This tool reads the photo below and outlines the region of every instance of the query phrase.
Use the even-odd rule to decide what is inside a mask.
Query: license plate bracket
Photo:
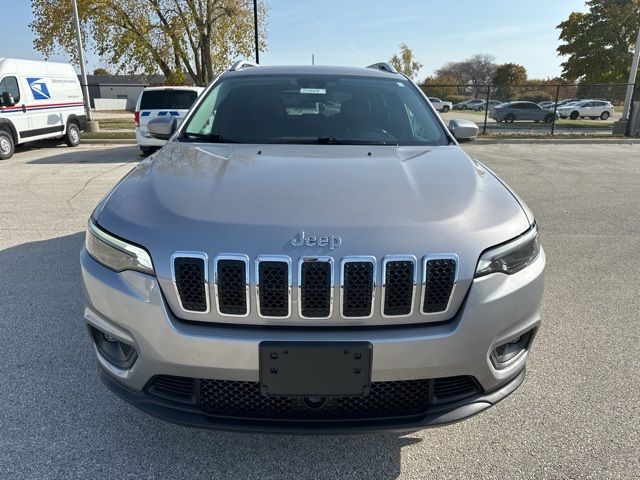
[[[367,342],[261,342],[259,347],[260,363],[260,387],[262,395],[275,396],[360,396],[369,394],[371,378],[372,345]]]

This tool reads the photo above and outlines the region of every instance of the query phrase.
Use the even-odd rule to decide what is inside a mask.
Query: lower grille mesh
[[[199,406],[205,414],[241,418],[284,419],[336,419],[398,417],[427,413],[430,405],[457,401],[479,393],[481,389],[473,377],[463,376],[432,379],[373,382],[369,394],[365,396],[350,397],[346,396],[326,397],[322,403],[311,406],[302,397],[274,397],[261,395],[258,382],[203,379],[197,379],[164,375],[153,377],[147,388],[147,392],[155,396],[181,403],[195,403],[199,399]]]
[[[301,294],[301,315],[308,318],[321,318],[328,317],[331,313],[331,291],[332,287],[331,282],[332,265],[330,262],[318,261],[308,261],[301,264],[301,286],[300,290]]]

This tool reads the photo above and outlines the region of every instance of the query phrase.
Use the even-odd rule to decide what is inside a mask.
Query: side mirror
[[[9,92],[5,91],[4,93],[3,91],[1,98],[2,102],[2,106],[9,107],[14,106],[16,103],[13,97]]]
[[[454,119],[449,122],[448,129],[453,135],[455,139],[461,142],[467,141],[471,141],[476,139],[479,133],[479,129],[475,122],[459,119]]]
[[[172,136],[175,131],[177,127],[177,123],[175,117],[170,116],[161,117],[155,118],[149,121],[147,125],[147,130],[149,134],[153,137],[157,139],[164,140],[168,140]]]

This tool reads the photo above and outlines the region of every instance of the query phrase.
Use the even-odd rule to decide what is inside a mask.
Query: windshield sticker
[[[401,82],[396,82],[398,86],[402,87],[406,86]]]
[[[326,93],[326,89],[320,88],[301,88],[300,90],[300,94],[310,94],[325,95]]]

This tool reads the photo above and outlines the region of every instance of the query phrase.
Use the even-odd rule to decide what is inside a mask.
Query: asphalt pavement
[[[83,241],[85,223],[96,203],[140,158],[134,145],[84,145],[75,149],[47,144],[19,150],[12,159],[0,162],[0,438],[0,479],[82,478],[129,478],[394,479],[639,478],[640,466],[640,145],[469,144],[464,146],[470,154],[489,165],[520,194],[536,214],[548,260],[543,324],[530,357],[526,381],[514,394],[486,412],[458,424],[404,435],[313,436],[280,436],[240,434],[195,430],[162,422],[139,411],[114,396],[98,381],[97,366],[83,323],[78,254]]]

